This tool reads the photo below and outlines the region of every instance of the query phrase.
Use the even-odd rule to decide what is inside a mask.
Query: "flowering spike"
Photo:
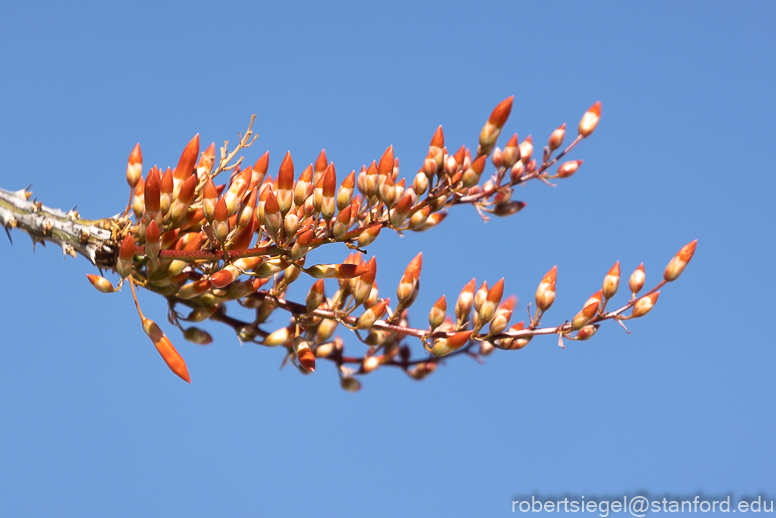
[[[666,282],[671,282],[677,279],[682,273],[693,256],[697,245],[697,238],[683,247],[671,260],[664,271],[664,278]]]
[[[127,166],[126,179],[131,189],[134,188],[142,177],[142,155],[140,145],[138,142],[133,149],[129,157]]]

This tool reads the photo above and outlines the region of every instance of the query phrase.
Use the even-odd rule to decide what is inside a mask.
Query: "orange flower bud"
[[[499,128],[503,127],[510,114],[514,98],[514,96],[510,96],[498,104],[494,109],[491,114],[488,122]]]
[[[571,176],[576,172],[583,162],[582,160],[575,160],[571,161],[568,161],[564,163],[558,168],[557,173],[558,178],[567,178]]]
[[[249,185],[249,189],[259,186],[263,181],[268,170],[269,164],[269,151],[266,151],[255,163],[253,166]]]
[[[682,273],[694,254],[698,240],[696,239],[683,247],[671,260],[664,271],[664,277],[665,281],[670,282],[676,280]]]
[[[358,241],[358,246],[363,248],[371,244],[377,237],[383,225],[379,223],[375,223],[367,227],[359,234]]]
[[[131,189],[135,187],[142,177],[142,155],[140,145],[138,142],[133,149],[129,157],[127,166],[126,177],[127,182]]]
[[[507,350],[518,350],[524,348],[531,340],[533,336],[529,336],[524,338],[512,338],[501,340],[497,347]],[[520,331],[524,329],[524,322],[521,321],[513,325],[509,328],[508,332]]]
[[[203,213],[208,222],[212,223],[214,217],[215,207],[218,200],[218,196],[216,188],[211,178],[209,178],[205,184],[203,192]]]
[[[491,335],[495,335],[499,334],[505,330],[508,324],[512,314],[516,300],[515,296],[510,296],[497,310],[490,324],[489,333]],[[485,322],[485,320],[481,318],[481,322]]]
[[[446,317],[446,299],[444,295],[438,299],[432,307],[429,314],[429,323],[432,331],[439,327],[444,321]]]
[[[145,242],[145,251],[147,256],[152,259],[157,257],[159,255],[160,247],[160,231],[156,221],[151,221],[146,231]]]
[[[210,289],[211,283],[209,279],[202,279],[186,284],[178,290],[178,297],[185,299],[190,299],[201,295]]]
[[[318,201],[318,188],[316,185],[316,204],[320,205],[319,209],[323,218],[328,221],[334,216],[336,209],[336,202],[335,195],[337,186],[336,173],[334,164],[330,163],[322,177],[320,197],[320,204]]]
[[[393,171],[394,167],[394,154],[392,145],[386,149],[381,158],[377,167],[378,174],[383,175],[391,175]]]
[[[274,236],[277,233],[283,225],[283,219],[277,199],[272,191],[268,189],[267,198],[264,207],[264,221],[267,232]]]
[[[216,203],[214,211],[213,228],[216,239],[221,243],[225,243],[229,232],[229,221],[228,223],[229,216],[228,211],[224,197],[222,195]]]
[[[538,308],[543,312],[547,311],[550,308],[554,301],[556,292],[555,291],[557,271],[557,266],[554,266],[543,278],[537,290],[535,299]]]
[[[312,177],[313,173],[312,164],[310,164],[305,169],[298,180],[294,189],[294,202],[297,207],[302,207],[312,191]]]
[[[447,355],[463,347],[469,340],[472,334],[471,330],[467,331],[461,331],[450,337],[436,340],[430,352],[435,356],[439,357]]]
[[[579,133],[583,138],[588,136],[593,133],[600,119],[601,111],[601,102],[597,101],[594,105],[592,105],[582,118],[579,125]]]
[[[117,262],[117,273],[123,278],[130,276],[132,272],[135,252],[135,245],[131,234],[127,234],[122,241],[119,251],[119,256]]]
[[[321,264],[310,267],[307,272],[312,278],[327,278],[350,279],[364,274],[369,272],[369,268],[358,265],[350,264]]]
[[[519,183],[525,171],[525,165],[519,160],[512,168],[510,172],[510,179],[513,184]]]
[[[149,172],[145,182],[144,191],[144,200],[145,208],[144,219],[147,225],[151,221],[159,218],[161,189],[161,179],[157,168],[153,167]]]
[[[532,136],[528,135],[525,140],[521,143],[519,147],[520,151],[520,159],[523,164],[527,165],[531,159],[532,153],[533,151]]]
[[[340,211],[332,226],[332,232],[335,238],[338,239],[342,238],[347,232],[349,230],[351,221],[351,206],[349,205],[345,207],[345,209]]]
[[[314,175],[312,178],[312,183],[315,184],[319,180],[320,176],[324,173],[328,166],[328,162],[325,150],[322,149],[314,164]]]
[[[293,343],[294,352],[301,367],[310,372],[315,372],[315,356],[310,348],[308,341],[301,337],[295,337]]]
[[[86,274],[89,281],[94,287],[94,288],[103,293],[111,293],[116,291],[116,288],[108,280],[103,277],[97,275],[91,274]]]
[[[400,227],[407,218],[413,204],[413,198],[409,193],[404,195],[396,205],[390,212],[390,219],[392,227]]]
[[[213,287],[218,288],[223,288],[235,281],[240,274],[239,270],[232,265],[228,265],[223,269],[215,273],[210,276],[210,281]]]
[[[277,201],[281,212],[284,216],[289,211],[292,205],[294,195],[293,191],[294,187],[294,164],[289,150],[281,163],[277,179]]]
[[[584,341],[590,339],[597,331],[600,325],[596,324],[597,325],[587,325],[580,329],[575,337],[576,340]]]
[[[412,229],[418,232],[422,232],[434,227],[440,223],[446,218],[447,214],[445,213],[433,213],[426,219],[425,223],[416,227],[412,227]]]
[[[144,182],[141,176],[135,186],[132,201],[132,209],[135,216],[138,221],[143,216],[144,206]]]
[[[336,203],[337,205],[337,209],[341,211],[346,207],[350,205],[352,198],[355,185],[355,170],[353,170],[344,180],[337,193]]]
[[[456,305],[455,312],[459,325],[468,320],[469,314],[471,310],[474,299],[474,296],[476,279],[473,279],[466,284],[460,293]]]
[[[169,167],[161,177],[160,190],[160,210],[161,214],[166,215],[170,208],[174,187],[173,174]]]
[[[197,183],[197,177],[193,175],[184,181],[181,187],[177,198],[172,204],[170,211],[170,220],[172,225],[175,226],[186,217],[188,208],[193,200]]]
[[[310,289],[306,298],[306,304],[307,312],[310,313],[318,309],[323,301],[324,295],[324,279],[319,279],[314,283]]]
[[[600,302],[596,300],[588,304],[573,318],[571,326],[572,330],[578,330],[585,326],[595,315],[598,309]]]
[[[315,343],[321,343],[327,341],[334,333],[339,323],[335,320],[323,319],[318,326],[315,335]]]
[[[215,158],[215,144],[213,141],[208,147],[201,155],[197,167],[197,177],[201,179],[206,175],[208,175],[212,172],[214,164]]]
[[[247,166],[249,167],[235,175],[229,187],[224,194],[223,197],[225,201],[229,217],[237,211],[245,193],[249,186],[252,173],[252,166]]]
[[[362,330],[371,328],[377,320],[381,318],[385,313],[389,301],[387,299],[379,302],[365,311],[358,319],[357,328]]]
[[[312,241],[314,238],[314,233],[311,229],[303,232],[298,236],[296,241],[292,247],[292,255],[291,253],[293,259],[298,259],[306,254]]]
[[[633,273],[630,277],[629,282],[629,286],[631,291],[634,295],[638,293],[642,288],[645,282],[645,272],[644,267],[642,262]]]
[[[551,152],[560,147],[564,141],[566,124],[564,123],[559,127],[553,131],[549,139],[548,146]]]
[[[493,165],[498,169],[500,169],[502,165],[503,152],[497,145],[493,151],[491,155],[491,160]]]
[[[632,314],[632,318],[636,318],[641,317],[647,314],[653,307],[657,300],[660,292],[658,291],[651,294],[642,297],[637,300],[633,307]]]
[[[195,167],[199,153],[199,134],[196,134],[189,142],[184,149],[174,173],[174,178],[179,181],[175,183],[177,187],[190,176],[194,174]]]
[[[494,317],[499,304],[503,295],[504,279],[502,278],[491,288],[488,291],[478,310],[478,315],[480,323],[483,324],[490,322]]]
[[[210,334],[203,330],[196,327],[190,327],[185,329],[183,335],[186,340],[192,343],[199,345],[209,345],[213,340]]]
[[[185,362],[166,336],[161,330],[156,323],[146,318],[141,316],[142,324],[144,330],[151,340],[167,365],[175,374],[185,381],[190,383],[190,377]]]
[[[292,326],[288,326],[277,330],[271,333],[264,339],[263,344],[267,346],[272,347],[284,344],[291,342],[294,338],[295,334],[295,328]]]
[[[475,159],[467,170],[463,173],[462,180],[464,187],[470,187],[478,183],[485,166],[486,158],[484,155]]]
[[[353,278],[353,283],[351,291],[356,305],[364,303],[371,293],[376,276],[377,267],[376,266],[376,258],[372,256],[365,266],[367,272],[358,277]]]
[[[475,294],[473,304],[474,302],[474,306],[475,312],[479,313],[480,310],[488,295],[489,287],[485,280]]]
[[[508,169],[515,165],[520,158],[520,149],[518,145],[518,137],[516,133],[508,140],[502,154],[501,160],[503,167]]]
[[[617,261],[604,278],[602,293],[606,299],[611,299],[616,293],[619,287],[620,275],[620,268],[619,261]]]

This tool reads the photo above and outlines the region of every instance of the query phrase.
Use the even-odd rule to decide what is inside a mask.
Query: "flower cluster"
[[[203,346],[213,341],[208,333],[193,324],[209,319],[232,327],[241,341],[284,349],[284,362],[290,362],[305,374],[315,371],[317,360],[327,360],[336,364],[342,388],[353,392],[361,387],[357,377],[385,366],[398,367],[418,381],[434,372],[441,358],[464,354],[479,358],[497,349],[516,350],[524,347],[537,335],[557,335],[561,346],[564,339],[589,340],[604,320],[622,321],[646,315],[656,303],[661,286],[678,278],[694,253],[695,241],[684,247],[668,264],[662,282],[639,298],[646,278],[641,264],[629,278],[630,300],[620,308],[606,311],[620,284],[619,261],[605,275],[601,290],[592,295],[573,318],[555,327],[541,327],[541,320],[555,302],[557,269],[553,267],[538,285],[531,321],[510,324],[517,298],[504,295],[504,280],[478,285],[473,278],[461,291],[449,316],[445,295],[435,302],[428,315],[429,327],[411,327],[408,311],[418,296],[422,266],[422,252],[408,264],[393,296],[383,296],[376,284],[377,260],[367,249],[385,231],[425,231],[441,223],[453,205],[472,204],[483,218],[516,214],[526,203],[513,199],[513,188],[532,180],[566,179],[578,172],[583,160],[560,161],[571,149],[594,132],[600,118],[601,104],[596,102],[582,117],[575,138],[560,152],[567,135],[565,123],[552,132],[540,157],[534,155],[533,137],[510,136],[503,149],[495,146],[512,108],[512,96],[498,104],[483,127],[475,153],[465,146],[448,149],[441,125],[433,135],[427,155],[416,174],[403,178],[392,146],[370,164],[340,176],[324,151],[299,174],[289,151],[272,175],[268,151],[247,167],[237,153],[253,144],[251,125],[231,152],[226,142],[217,161],[214,143],[201,152],[198,134],[186,146],[175,169],[151,167],[143,177],[143,159],[139,144],[129,154],[126,177],[132,193],[124,216],[114,221],[118,246],[114,268],[121,278],[118,288],[99,275],[87,276],[100,292],[115,292],[126,279],[130,285],[144,329],[171,370],[189,382],[187,365],[158,325],[142,314],[134,287],[138,286],[164,296],[169,303],[168,321],[180,328],[186,340]],[[332,243],[345,243],[353,252],[339,264],[306,264],[307,252]],[[302,274],[316,279],[303,303],[286,300],[286,291]],[[241,321],[226,313],[229,302],[254,310],[252,321]],[[335,332],[346,327],[363,343],[350,346],[359,352],[347,354],[343,341]],[[266,329],[266,321],[277,310],[289,313],[289,324],[278,329]],[[422,355],[414,357],[406,338],[418,339],[423,346]],[[489,157],[495,171],[484,175]]]

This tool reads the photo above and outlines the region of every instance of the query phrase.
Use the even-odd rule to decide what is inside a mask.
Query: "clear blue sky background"
[[[129,151],[140,140],[146,164],[175,165],[185,143],[198,131],[204,143],[234,139],[255,112],[260,139],[245,155],[251,161],[269,148],[273,171],[287,148],[302,166],[324,148],[341,171],[361,167],[393,143],[407,176],[419,168],[436,125],[443,124],[449,145],[473,145],[493,105],[512,93],[517,99],[505,131],[532,134],[539,144],[563,121],[572,127],[595,100],[603,101],[602,124],[572,156],[586,160],[578,174],[553,190],[539,183],[516,191],[529,206],[516,217],[483,223],[469,207],[453,211],[443,227],[399,239],[385,234],[371,249],[379,259],[378,285],[391,294],[408,260],[424,251],[423,286],[412,317],[423,326],[429,306],[444,292],[451,299],[472,276],[492,282],[503,276],[523,311],[543,274],[555,263],[559,267],[558,299],[544,323],[559,323],[575,313],[617,259],[627,276],[642,260],[653,282],[679,247],[698,237],[696,257],[680,281],[666,288],[652,313],[623,332],[617,324],[604,325],[594,340],[560,349],[552,338],[537,339],[522,351],[493,353],[484,366],[460,357],[420,384],[389,368],[364,378],[364,389],[356,395],[342,392],[331,364],[304,378],[292,369],[279,370],[280,351],[241,345],[229,330],[210,325],[217,342],[206,348],[187,343],[170,326],[165,327],[188,363],[193,383],[187,386],[169,372],[142,331],[128,291],[113,295],[97,294],[83,275],[97,272],[84,258],[64,260],[52,246],[33,253],[25,235],[15,232],[13,247],[0,235],[0,516],[62,516],[506,516],[516,495],[723,494],[743,497],[776,491],[774,288],[774,108],[776,7],[767,2],[641,3],[413,3],[259,6],[255,3],[28,3],[3,4],[0,38],[0,186],[16,190],[29,184],[44,203],[98,218],[119,212],[126,202],[125,165]],[[165,301],[142,293],[145,312],[164,324]],[[319,258],[343,259],[348,252],[339,250]]]

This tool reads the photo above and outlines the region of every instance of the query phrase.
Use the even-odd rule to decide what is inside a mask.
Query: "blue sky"
[[[583,112],[598,99],[604,104],[600,127],[571,156],[586,161],[577,174],[554,189],[538,184],[518,189],[515,196],[529,204],[518,216],[483,223],[471,208],[455,209],[439,229],[402,238],[385,234],[369,250],[378,256],[380,288],[392,293],[409,259],[424,251],[422,289],[411,316],[422,326],[430,305],[444,292],[450,300],[472,276],[494,282],[505,276],[506,292],[518,294],[522,314],[544,272],[558,264],[558,298],[544,323],[560,323],[574,315],[617,259],[627,275],[643,260],[649,284],[682,245],[698,238],[697,255],[681,279],[664,290],[652,314],[631,324],[628,336],[615,324],[603,326],[594,340],[559,349],[552,338],[536,339],[524,351],[495,353],[481,366],[466,358],[452,360],[421,384],[387,368],[366,377],[360,394],[344,393],[328,364],[306,378],[291,369],[279,370],[280,351],[240,345],[234,335],[211,324],[215,344],[198,348],[167,328],[192,372],[190,387],[168,372],[142,331],[128,292],[102,296],[89,285],[84,274],[97,272],[83,258],[65,261],[53,246],[33,253],[25,235],[0,242],[0,394],[0,514],[7,516],[201,516],[228,515],[499,516],[509,514],[515,495],[732,494],[737,497],[776,493],[774,344],[773,205],[776,184],[769,152],[775,141],[773,3],[503,3],[279,4],[185,2],[178,4],[30,3],[3,4],[0,37],[0,188],[17,189],[29,184],[42,202],[97,218],[119,212],[126,202],[125,163],[138,140],[147,164],[175,165],[185,143],[198,131],[204,144],[234,139],[255,112],[259,140],[245,155],[251,161],[268,149],[272,171],[288,149],[299,165],[311,162],[323,147],[341,171],[361,167],[392,144],[407,176],[419,168],[436,125],[443,124],[448,144],[473,146],[492,107],[510,94],[516,99],[505,133],[532,134],[538,147],[562,121],[574,128]],[[163,324],[166,303],[141,293],[146,314]],[[342,260],[346,250],[319,253],[320,260]]]

